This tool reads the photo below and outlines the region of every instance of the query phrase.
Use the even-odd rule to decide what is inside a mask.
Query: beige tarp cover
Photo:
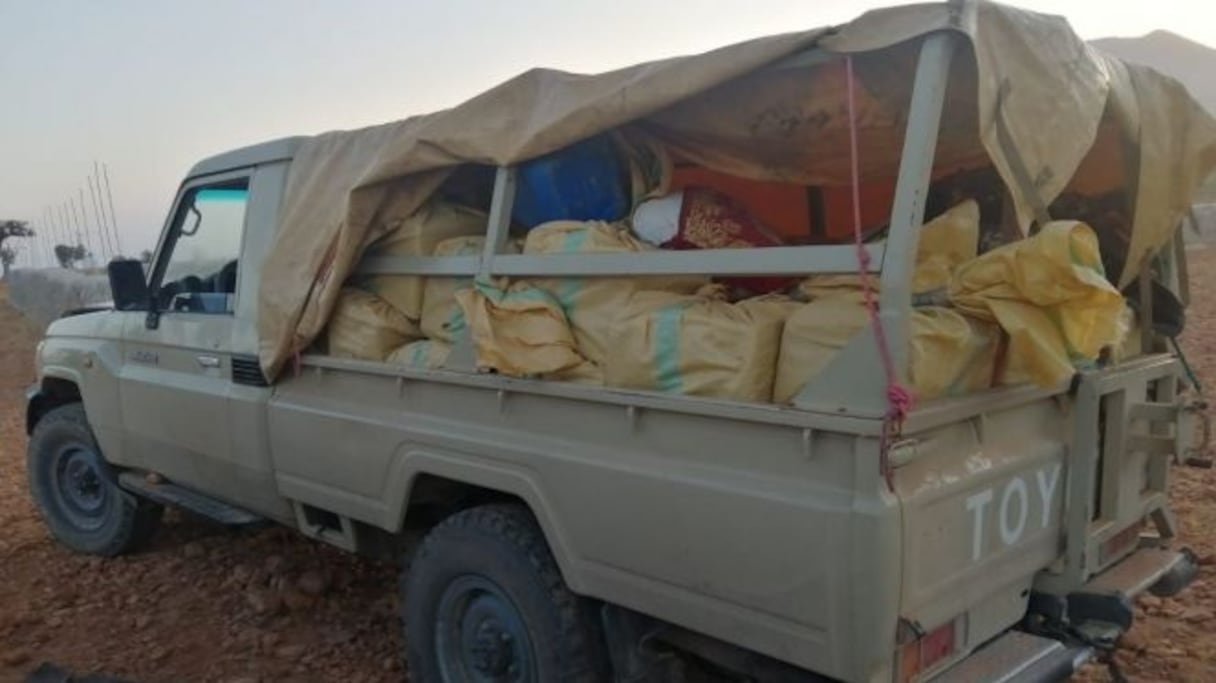
[[[418,209],[456,166],[468,163],[509,165],[545,154],[598,133],[619,128],[660,142],[678,159],[749,178],[847,186],[850,168],[842,61],[838,60],[801,67],[763,68],[816,45],[837,53],[855,53],[862,181],[890,181],[896,175],[920,38],[945,28],[964,35],[970,47],[956,52],[934,169],[935,175],[993,163],[1010,189],[1023,230],[1066,187],[1094,142],[1103,115],[1116,117],[1137,166],[1125,172],[1136,201],[1134,223],[1118,284],[1132,280],[1145,259],[1168,241],[1207,171],[1216,163],[1216,124],[1174,81],[1143,68],[1126,66],[1091,49],[1060,19],[985,2],[958,4],[915,5],[869,12],[847,26],[760,38],[700,55],[668,59],[592,76],[533,69],[450,110],[356,131],[326,133],[303,142],[292,166],[274,246],[263,267],[258,326],[261,364],[270,378],[320,333],[363,249]]]

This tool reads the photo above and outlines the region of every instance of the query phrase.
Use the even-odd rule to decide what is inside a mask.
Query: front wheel
[[[584,601],[572,594],[566,586],[536,522],[524,507],[516,505],[488,505],[459,512],[443,521],[426,537],[402,579],[407,660],[412,681],[420,683],[469,683],[487,681],[507,683],[595,682],[604,680],[599,632]]]
[[[31,494],[45,522],[56,540],[76,552],[105,556],[114,556],[133,549],[149,540],[159,525],[164,507],[136,497],[120,488],[103,458],[90,428],[82,404],[75,403],[53,409],[39,420],[29,441],[27,463]]]

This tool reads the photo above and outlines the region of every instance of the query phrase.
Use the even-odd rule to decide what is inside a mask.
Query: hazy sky
[[[85,180],[95,159],[108,163],[124,251],[134,253],[153,244],[181,176],[201,157],[274,137],[367,125],[449,106],[534,65],[591,73],[653,58],[700,51],[750,37],[843,22],[869,8],[892,4],[881,0],[351,0],[210,0],[203,2],[152,0],[0,0],[0,25],[6,28],[0,71],[0,215],[40,223],[43,206],[59,206],[82,188],[91,207]],[[1138,35],[1161,28],[1216,46],[1216,12],[1207,8],[1212,0],[1018,0],[1013,4],[1067,15],[1083,38]]]

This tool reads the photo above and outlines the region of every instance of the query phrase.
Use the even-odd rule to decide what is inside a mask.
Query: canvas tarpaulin
[[[812,184],[848,185],[850,164],[840,61],[801,67],[764,68],[817,45],[838,53],[856,53],[862,181],[891,180],[897,171],[919,38],[945,28],[967,37],[953,64],[934,174],[992,163],[1010,188],[1022,226],[1067,185],[1092,144],[1109,101],[1117,102],[1126,137],[1142,147],[1131,252],[1154,253],[1172,233],[1186,199],[1216,159],[1216,125],[1173,81],[1144,70],[1111,70],[1109,61],[1086,46],[1061,19],[982,2],[901,7],[872,12],[835,31],[820,29],[759,39],[694,56],[668,59],[592,76],[534,69],[450,110],[356,131],[327,133],[304,141],[292,162],[274,246],[264,264],[259,297],[259,357],[267,375],[274,378],[289,356],[306,348],[323,328],[343,285],[367,246],[417,210],[461,164],[509,165],[540,156],[599,133],[617,129],[659,141],[678,159],[743,177]],[[1170,181],[1143,182],[1150,168]]]

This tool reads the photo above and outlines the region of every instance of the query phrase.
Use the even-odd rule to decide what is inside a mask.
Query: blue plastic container
[[[605,138],[594,138],[519,165],[517,180],[517,190],[512,216],[516,222],[530,228],[553,220],[618,220],[629,212],[629,200],[626,182],[627,175],[611,141]]]

